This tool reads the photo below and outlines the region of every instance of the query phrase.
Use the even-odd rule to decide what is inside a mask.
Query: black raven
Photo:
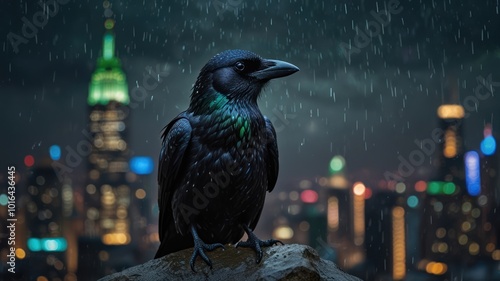
[[[195,259],[198,255],[211,267],[211,261],[204,252],[225,247],[220,243],[236,243],[241,239],[245,231],[249,237],[247,241],[240,242],[235,246],[253,248],[257,253],[257,264],[262,259],[261,247],[270,246],[280,242],[272,239],[261,242],[252,232],[258,221],[263,207],[266,191],[271,192],[276,184],[278,173],[278,153],[275,130],[269,119],[262,115],[256,102],[264,85],[271,79],[291,75],[299,70],[295,65],[278,60],[264,59],[251,52],[243,50],[227,50],[216,55],[202,68],[192,91],[190,104],[187,110],[181,113],[166,126],[162,135],[162,146],[159,158],[158,180],[159,186],[159,235],[161,244],[154,258],[195,246],[190,262],[193,272]]]

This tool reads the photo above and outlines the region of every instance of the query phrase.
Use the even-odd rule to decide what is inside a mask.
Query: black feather
[[[257,99],[264,85],[271,79],[288,75],[299,70],[294,66],[283,62],[263,59],[251,52],[240,50],[229,50],[215,56],[203,67],[194,86],[189,107],[166,126],[162,136],[162,146],[159,159],[158,181],[159,185],[159,232],[161,244],[155,258],[193,246],[192,226],[199,232],[200,239],[208,243],[236,243],[242,236],[245,230],[240,226],[247,225],[253,230],[258,222],[264,203],[266,191],[272,191],[276,183],[278,175],[278,151],[275,131],[272,124],[260,111],[257,104]]]

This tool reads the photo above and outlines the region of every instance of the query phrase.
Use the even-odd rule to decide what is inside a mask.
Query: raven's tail
[[[161,242],[160,246],[154,258],[159,258],[171,253],[190,248],[194,246],[194,242],[191,234],[187,233],[183,235],[178,234],[173,228]]]

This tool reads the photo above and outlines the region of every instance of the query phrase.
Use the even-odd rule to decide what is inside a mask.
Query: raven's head
[[[228,50],[220,53],[213,57],[201,70],[193,90],[191,99],[191,103],[197,103],[202,99],[208,98],[214,91],[225,96],[228,100],[251,101],[256,101],[263,87],[269,80],[290,75],[298,71],[300,69],[287,62],[277,60],[265,59],[251,52],[243,50]]]

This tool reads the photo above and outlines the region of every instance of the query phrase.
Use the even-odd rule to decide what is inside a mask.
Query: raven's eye
[[[240,62],[236,62],[235,67],[238,71],[242,71],[246,68],[245,67],[244,63]]]

